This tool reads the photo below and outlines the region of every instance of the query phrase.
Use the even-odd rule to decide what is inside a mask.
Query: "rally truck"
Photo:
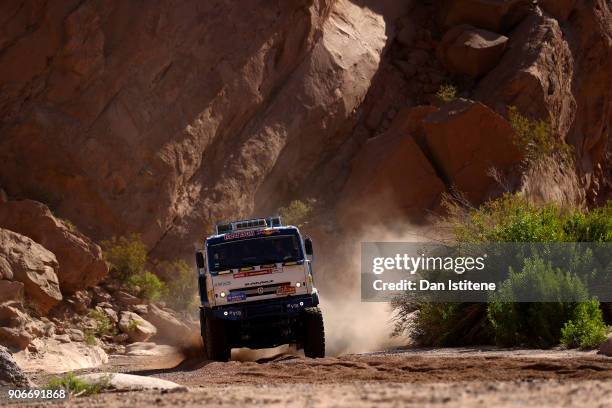
[[[254,349],[270,348],[285,344],[292,344],[303,350],[307,357],[317,358],[325,356],[325,344],[323,318],[320,310],[318,292],[314,285],[312,266],[313,249],[311,239],[302,237],[297,227],[282,225],[280,217],[265,218],[226,222],[217,225],[215,234],[206,238],[202,250],[196,251],[196,260],[201,303],[200,312],[201,332],[208,358],[217,361],[226,361],[230,359],[231,349],[244,347]]]

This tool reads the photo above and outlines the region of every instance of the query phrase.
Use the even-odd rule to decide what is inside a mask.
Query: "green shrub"
[[[602,313],[597,300],[594,299],[590,301],[578,304],[574,311],[572,319],[565,323],[561,331],[561,343],[569,347],[578,347],[586,349],[598,347],[606,338],[607,328],[603,320]]]
[[[301,227],[308,223],[312,216],[314,209],[314,200],[310,199],[305,201],[295,200],[291,202],[288,206],[279,208],[278,212],[285,224]]]
[[[495,242],[560,242],[567,241],[568,236],[564,228],[564,217],[563,210],[553,205],[538,207],[528,202],[520,196],[511,194],[506,194],[496,200],[485,203],[478,209],[472,211],[464,218],[457,220],[452,220],[451,224],[454,228],[454,234],[458,242],[486,243]]]
[[[151,272],[146,271],[139,274],[133,275],[128,278],[127,283],[128,287],[133,294],[144,299],[151,301],[156,301],[162,299],[167,294],[167,286],[161,279]]]
[[[92,346],[96,344],[97,343],[95,334],[94,330],[89,329],[85,329],[87,330],[84,330],[84,342],[88,345]]]
[[[424,302],[413,304],[404,300],[396,299],[392,305],[396,310],[395,320],[394,335],[409,334],[416,344],[425,346],[444,347],[452,347],[467,344],[475,344],[487,342],[490,330],[486,317],[486,303],[432,303]],[[398,315],[401,309],[405,312],[403,318]]]
[[[127,279],[132,276],[143,272],[147,259],[147,252],[146,247],[138,235],[134,234],[129,236],[119,237],[114,237],[110,240],[104,241],[101,244],[104,251],[105,258],[123,279]]]
[[[78,378],[71,372],[70,372],[61,377],[54,377],[49,380],[46,388],[51,389],[66,389],[71,395],[78,396],[82,396],[98,394],[104,389],[109,387],[110,377],[92,383]]]
[[[165,300],[168,305],[175,310],[192,312],[198,308],[197,297],[197,276],[193,268],[188,265],[184,260],[174,260],[176,261],[163,263],[161,267],[164,271],[164,276],[167,277],[167,293]]]
[[[600,282],[610,282],[611,277],[610,258],[606,258],[606,247],[597,248],[599,256],[593,257],[593,245],[588,248],[578,245],[554,246],[558,242],[610,242],[612,238],[612,206],[611,201],[604,207],[588,211],[561,208],[553,204],[542,206],[533,205],[518,195],[507,194],[476,209],[466,210],[459,206],[448,205],[449,216],[446,221],[451,228],[458,247],[469,249],[471,244],[507,242],[541,242],[553,243],[545,248],[534,248],[524,247],[526,252],[512,260],[515,272],[511,272],[502,284],[501,292],[487,304],[460,303],[454,304],[412,304],[409,296],[398,298],[392,305],[395,311],[396,334],[409,330],[421,345],[461,345],[496,342],[507,345],[549,345],[558,343],[565,323],[572,319],[577,303],[565,303],[558,301],[543,303],[513,303],[513,297],[519,297],[522,286],[533,285],[530,292],[539,291],[542,297],[550,298],[555,294],[559,295],[558,299],[574,298],[576,302],[584,301],[594,296],[602,296],[608,288]],[[547,253],[546,259],[551,259],[553,265],[544,265],[533,259],[540,251],[557,251]],[[582,282],[573,273],[580,271],[591,271],[589,275],[581,275]],[[587,293],[585,286],[593,289],[593,293]],[[494,262],[494,256],[488,262]],[[505,259],[504,268],[508,266]]]
[[[530,120],[521,114],[516,107],[511,106],[507,108],[510,123],[516,132],[515,144],[524,152],[527,163],[534,163],[545,157],[555,157],[564,164],[573,164],[573,149],[555,134],[549,122],[541,120],[535,121]]]
[[[437,99],[442,103],[447,103],[457,99],[457,89],[454,85],[450,84],[443,84],[438,90],[436,94]]]
[[[573,315],[576,303],[588,299],[588,292],[582,283],[577,277],[546,264],[540,259],[527,259],[521,272],[511,271],[507,280],[503,282],[498,292],[492,296],[488,308],[488,316],[495,341],[498,345],[509,346],[525,345],[540,347],[547,347],[559,343],[562,325],[569,320]],[[520,303],[519,299],[525,299],[528,294],[547,301],[535,303]],[[565,302],[570,299],[574,302]]]
[[[581,242],[612,242],[612,201],[608,201],[606,205],[602,207],[594,209],[589,212],[582,212],[576,211],[568,215],[564,223],[564,231],[570,241]]]
[[[452,227],[455,237],[458,242],[599,242],[612,242],[612,201],[608,202],[606,206],[589,211],[582,211],[578,209],[565,209],[553,204],[541,206],[530,203],[521,196],[514,194],[505,194],[504,196],[484,204],[480,207],[462,216],[447,220]]]
[[[116,329],[113,323],[107,315],[107,314],[102,311],[98,309],[94,309],[89,312],[89,317],[94,320],[96,326],[94,330],[88,332],[95,336],[100,337],[104,335],[113,335],[116,333]],[[88,331],[85,331],[86,335],[87,335]],[[95,343],[95,338],[93,342]]]

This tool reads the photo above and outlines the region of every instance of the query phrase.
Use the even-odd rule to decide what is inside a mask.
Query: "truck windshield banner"
[[[216,272],[258,266],[264,266],[264,269],[269,269],[274,265],[278,263],[295,262],[299,262],[304,259],[300,240],[298,235],[294,234],[282,234],[260,234],[254,237],[248,237],[244,239],[228,241],[223,241],[208,245],[208,256],[211,272]],[[246,231],[252,233],[256,233],[253,231]]]

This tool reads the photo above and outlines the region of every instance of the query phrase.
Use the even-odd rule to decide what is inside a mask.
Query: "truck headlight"
[[[296,285],[296,289],[297,288],[301,287],[301,283],[300,282],[296,282],[295,287]]]
[[[220,294],[220,297],[224,298],[226,295],[226,294],[223,290]]]

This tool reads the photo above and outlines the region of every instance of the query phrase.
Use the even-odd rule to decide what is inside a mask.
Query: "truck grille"
[[[230,290],[230,295],[236,293],[243,293],[245,296],[247,298],[266,295],[275,294],[279,293],[279,291],[288,290],[287,288],[295,289],[290,285],[290,282],[284,282],[282,283],[278,283],[259,286],[247,287],[249,288],[234,289]]]

